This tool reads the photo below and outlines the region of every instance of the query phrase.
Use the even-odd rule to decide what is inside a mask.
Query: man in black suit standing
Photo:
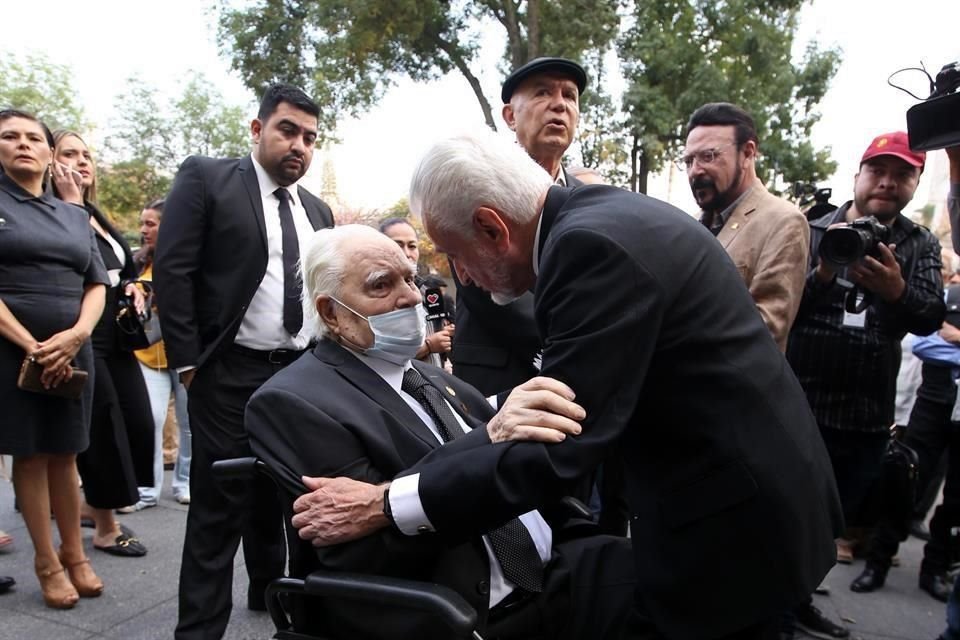
[[[454,374],[489,396],[506,391],[538,374],[540,363],[540,340],[533,317],[533,294],[526,293],[510,304],[501,306],[493,304],[486,292],[473,285],[461,283],[453,274],[457,290],[456,332],[453,339],[452,361]],[[562,159],[573,140],[579,118],[579,97],[586,87],[586,73],[580,65],[568,59],[547,57],[534,59],[513,71],[502,84],[502,116],[509,128],[515,132],[517,143],[561,186],[579,186],[581,182],[569,175],[562,165]]]
[[[180,578],[180,607],[177,640],[221,638],[229,621],[234,557],[242,536],[249,579],[248,608],[262,610],[265,584],[282,574],[285,555],[279,507],[271,489],[253,482],[215,483],[210,470],[215,460],[251,455],[242,417],[247,400],[264,381],[300,356],[308,347],[309,333],[304,327],[297,265],[302,247],[314,230],[334,225],[330,208],[297,184],[310,165],[317,133],[319,108],[304,92],[287,85],[274,85],[264,94],[257,117],[251,124],[253,154],[240,159],[187,158],[180,167],[168,199],[157,242],[154,278],[159,298],[167,301],[160,313],[169,364],[178,371],[187,389],[193,441],[191,472],[191,505],[188,515]]]
[[[834,538],[842,529],[842,518],[828,456],[800,386],[761,319],[735,266],[703,225],[663,202],[604,185],[559,188],[513,145],[490,133],[442,141],[428,152],[413,175],[410,201],[438,248],[448,254],[462,280],[489,290],[496,302],[504,302],[535,286],[536,321],[544,340],[542,375],[567,383],[586,412],[581,434],[554,444],[515,442],[489,445],[462,452],[441,449],[428,455],[412,473],[381,487],[342,478],[318,481],[316,490],[300,499],[299,534],[322,545],[394,525],[409,536],[433,531],[442,536],[461,536],[556,498],[616,447],[623,454],[638,586],[633,607],[649,638],[777,638],[782,612],[809,595],[835,562]],[[466,178],[477,171],[491,177],[484,185]]]
[[[420,293],[414,282],[414,269],[393,242],[365,225],[348,225],[318,232],[304,255],[303,268],[308,313],[322,338],[312,351],[264,384],[250,399],[245,417],[253,452],[277,474],[292,500],[309,491],[316,477],[342,475],[370,482],[387,481],[441,446],[463,448],[482,446],[509,435],[562,439],[561,431],[533,426],[541,419],[570,433],[578,431],[582,409],[569,400],[573,392],[554,380],[539,378],[527,382],[507,399],[498,420],[485,425],[495,412],[479,392],[438,368],[413,360],[425,333]],[[565,539],[570,529],[551,528],[538,511],[529,511],[513,523],[532,545],[526,550],[521,544],[506,545],[496,531],[450,544],[436,538],[411,538],[389,528],[363,540],[318,550],[319,568],[419,579],[443,584],[457,591],[476,609],[484,637],[529,638],[529,631],[546,638],[616,638],[630,608],[634,581],[627,539],[592,535]],[[448,638],[415,612],[393,613],[387,603],[371,611],[326,599],[308,607],[316,617],[312,630],[337,638]],[[510,549],[530,560],[541,579],[539,587],[516,575]],[[594,534],[597,527],[581,522],[579,531]],[[296,564],[306,571],[302,558],[312,558],[309,545]]]

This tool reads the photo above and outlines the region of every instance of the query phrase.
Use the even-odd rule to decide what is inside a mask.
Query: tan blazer
[[[717,237],[737,267],[749,290],[764,321],[781,350],[785,351],[788,334],[794,320],[802,297],[808,264],[809,240],[810,235],[808,221],[794,204],[770,194],[758,178],[750,192],[739,204],[721,230]]]

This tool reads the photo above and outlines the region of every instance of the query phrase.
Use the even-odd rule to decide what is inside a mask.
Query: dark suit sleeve
[[[286,499],[291,501],[308,492],[300,477],[348,477],[376,484],[389,480],[373,467],[364,445],[350,430],[319,408],[295,393],[276,388],[264,388],[257,392],[246,406],[245,423],[253,453],[265,463],[278,479]],[[412,540],[388,528],[359,541],[316,550],[322,567],[331,570],[402,576],[419,576],[424,563],[436,555],[437,549],[428,536],[421,540]]]
[[[200,161],[194,157],[188,157],[180,167],[164,208],[164,215],[158,233],[153,276],[158,298],[177,302],[159,305],[159,312],[169,366],[173,368],[197,364],[202,350],[195,298],[195,275],[201,266],[207,212],[206,207],[206,187]]]
[[[424,510],[438,532],[459,535],[475,533],[542,504],[548,504],[571,490],[579,478],[592,470],[627,427],[637,402],[654,351],[668,296],[659,282],[613,239],[587,229],[571,229],[550,238],[541,264],[537,293],[538,323],[546,337],[543,374],[570,384],[587,413],[581,436],[568,438],[560,444],[506,443],[446,455],[444,448],[429,455],[420,469],[419,491]]]

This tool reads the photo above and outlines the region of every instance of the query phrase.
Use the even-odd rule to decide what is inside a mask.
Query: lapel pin
[[[731,229],[734,230],[738,229],[740,225],[738,224],[740,223],[734,223],[731,225]]]
[[[454,389],[449,386],[446,386],[445,388],[448,393],[452,396],[456,396]]]

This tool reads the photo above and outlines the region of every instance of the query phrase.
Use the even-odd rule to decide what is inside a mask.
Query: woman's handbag
[[[26,391],[71,399],[79,398],[87,381],[88,373],[83,370],[74,368],[70,379],[62,382],[54,387],[48,388],[44,387],[41,381],[41,377],[44,367],[38,363],[33,356],[27,356],[22,363],[17,382],[18,389]]]
[[[153,311],[153,288],[147,281],[136,281],[137,286],[141,287],[144,291],[145,298],[144,302],[145,310],[142,314],[137,314],[132,297],[120,296],[117,305],[116,323],[118,328],[117,337],[120,347],[129,351],[134,351],[146,348],[160,341],[162,337],[160,328],[159,319]]]

